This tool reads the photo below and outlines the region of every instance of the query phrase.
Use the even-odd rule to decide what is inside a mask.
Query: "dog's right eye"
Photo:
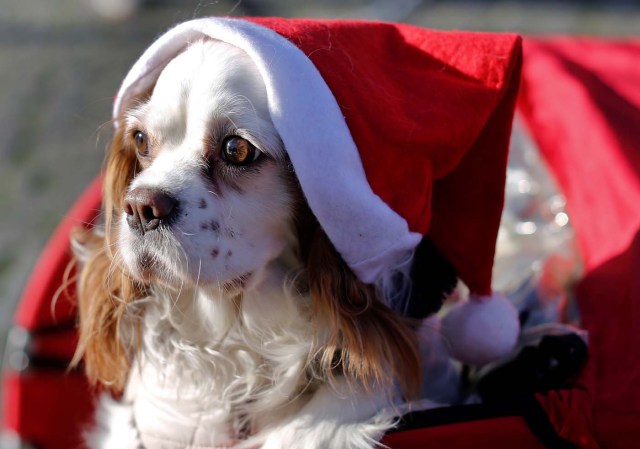
[[[136,150],[138,156],[143,158],[148,156],[149,149],[148,148],[148,139],[145,133],[141,131],[135,131],[133,134],[133,139],[135,144]]]
[[[221,153],[223,160],[232,165],[239,166],[245,166],[250,164],[256,160],[260,156],[261,152],[249,141],[239,136],[234,135],[225,139],[222,145],[222,149]]]

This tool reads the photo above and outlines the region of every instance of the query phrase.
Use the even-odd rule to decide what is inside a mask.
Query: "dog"
[[[424,326],[406,319],[390,309],[388,297],[407,290],[411,260],[404,261],[393,271],[393,282],[366,285],[355,276],[332,245],[306,203],[287,153],[269,115],[265,85],[250,57],[243,50],[219,41],[201,39],[192,43],[165,66],[153,88],[137,98],[134,106],[117,118],[116,131],[106,159],[103,226],[75,234],[75,245],[80,261],[79,291],[80,339],[75,362],[82,358],[88,378],[117,394],[102,394],[95,426],[86,436],[91,448],[209,448],[218,447],[305,448],[373,448],[402,411],[402,407],[422,389],[425,358],[430,371],[444,373],[429,379],[445,403],[452,395],[443,393],[456,375],[433,331],[425,339]]]

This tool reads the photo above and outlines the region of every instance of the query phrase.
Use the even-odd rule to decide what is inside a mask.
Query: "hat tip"
[[[509,355],[513,350],[516,344],[520,330],[518,313],[512,303],[501,294],[495,292],[487,296],[472,296],[469,301],[461,302],[453,306],[442,322],[443,337],[447,343],[450,355],[463,363],[477,366],[481,366]]]

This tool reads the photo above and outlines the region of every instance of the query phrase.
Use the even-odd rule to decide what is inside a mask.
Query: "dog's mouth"
[[[240,293],[245,290],[254,276],[254,272],[246,272],[229,280],[207,281],[198,277],[194,279],[189,279],[172,272],[158,257],[154,257],[150,252],[143,251],[138,254],[136,261],[136,270],[135,277],[146,283],[157,282],[164,284],[169,287],[174,287],[183,285],[185,281],[188,283],[192,283],[196,286],[200,285],[211,284],[221,289],[225,295],[235,295]]]
[[[136,268],[135,277],[139,278],[142,281],[148,283],[154,280],[161,280],[166,277],[167,271],[162,265],[159,259],[146,251],[144,251],[136,256]]]
[[[227,294],[235,294],[239,293],[244,290],[253,276],[253,272],[247,272],[229,281],[224,282],[221,284],[223,291]]]

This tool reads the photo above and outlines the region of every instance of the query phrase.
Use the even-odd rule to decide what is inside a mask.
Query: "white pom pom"
[[[456,304],[442,320],[442,333],[451,356],[464,363],[477,366],[483,365],[506,356],[514,349],[519,333],[519,323],[517,311],[510,301],[500,294],[495,293],[491,296],[473,297],[468,301]]]

